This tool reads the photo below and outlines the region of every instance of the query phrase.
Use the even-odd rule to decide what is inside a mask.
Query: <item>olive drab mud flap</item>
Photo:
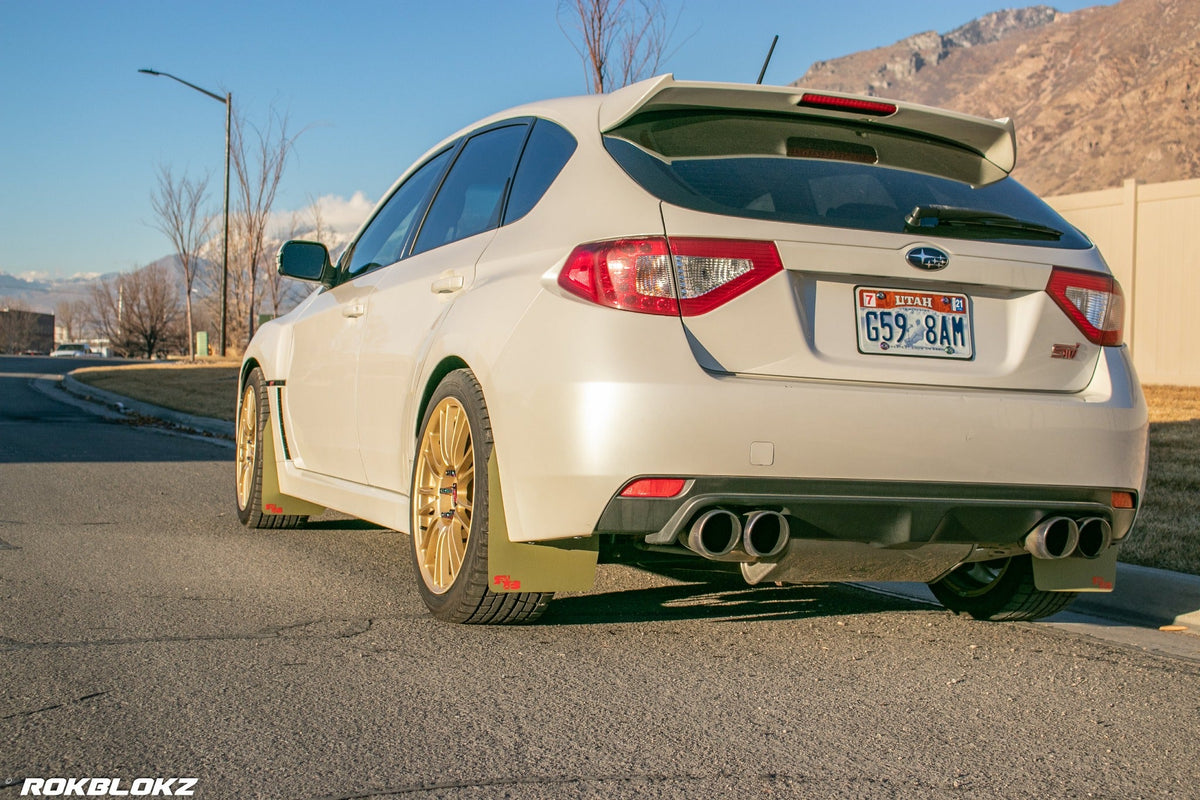
[[[275,440],[276,436],[275,430],[279,416],[279,408],[275,402],[270,402],[267,424],[262,432],[260,444],[262,468],[262,480],[261,491],[262,513],[268,515],[291,515],[314,516],[323,512],[325,507],[283,494],[279,490],[278,472],[279,468],[277,460],[280,456]]]
[[[1111,546],[1095,559],[1087,559],[1080,557],[1072,557],[1056,559],[1032,559],[1034,581],[1036,588],[1042,591],[1107,592],[1113,591],[1116,574],[1117,556],[1118,546]]]
[[[534,592],[587,591],[593,586],[598,558],[598,538],[593,537],[534,543],[513,542],[509,539],[496,454],[494,448],[488,462],[488,564],[489,588],[494,592]]]

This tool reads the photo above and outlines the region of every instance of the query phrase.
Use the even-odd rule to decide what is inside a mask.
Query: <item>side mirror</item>
[[[280,248],[276,257],[278,273],[284,276],[304,281],[318,282],[327,286],[332,284],[334,271],[327,248],[322,244],[315,242],[293,240],[284,243]]]

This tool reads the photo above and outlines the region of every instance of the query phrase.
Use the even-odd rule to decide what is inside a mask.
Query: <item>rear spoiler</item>
[[[661,109],[730,109],[819,116],[896,129],[949,142],[977,154],[1008,175],[1016,165],[1016,145],[1015,128],[1011,119],[992,120],[911,103],[825,91],[808,91],[798,87],[777,87],[727,83],[676,81],[670,73],[624,87],[606,96],[599,109],[598,120],[601,133],[611,132],[642,112]],[[856,106],[870,109],[857,111]]]

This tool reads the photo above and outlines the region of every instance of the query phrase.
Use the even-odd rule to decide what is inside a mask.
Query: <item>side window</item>
[[[432,204],[416,240],[413,253],[422,252],[498,227],[504,195],[528,128],[524,123],[485,131],[469,139],[458,156]]]
[[[553,182],[576,149],[577,143],[573,136],[560,126],[545,120],[537,120],[525,148],[515,176],[505,213],[504,225],[519,219],[534,207]]]
[[[403,257],[403,250],[416,223],[425,201],[443,172],[453,148],[449,148],[429,160],[404,182],[391,197],[363,232],[354,247],[346,267],[347,274],[351,276],[359,275],[373,268],[393,263]]]

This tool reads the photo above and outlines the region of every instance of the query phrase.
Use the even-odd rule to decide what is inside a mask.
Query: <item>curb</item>
[[[124,414],[133,414],[162,420],[189,431],[229,440],[234,440],[235,425],[231,422],[192,415],[136,400],[82,383],[68,374],[64,375],[61,384],[64,390],[77,397],[112,408]]]
[[[1200,634],[1200,577],[1161,569],[1118,563],[1114,590],[1110,593],[1082,593],[1069,610],[1133,624],[1157,627],[1164,625],[1180,625]]]
[[[1142,627],[1158,627],[1166,625],[1180,625],[1200,634],[1200,577],[1171,571],[1122,563],[1118,563],[1114,590],[1109,593],[1081,593],[1066,613],[1082,614]],[[129,398],[84,384],[67,374],[62,381],[63,388],[75,396],[113,408],[125,414],[131,413],[167,421],[182,428],[223,439],[234,440],[235,423],[187,414]],[[869,590],[939,605],[926,585],[917,583],[885,583],[853,583]]]

